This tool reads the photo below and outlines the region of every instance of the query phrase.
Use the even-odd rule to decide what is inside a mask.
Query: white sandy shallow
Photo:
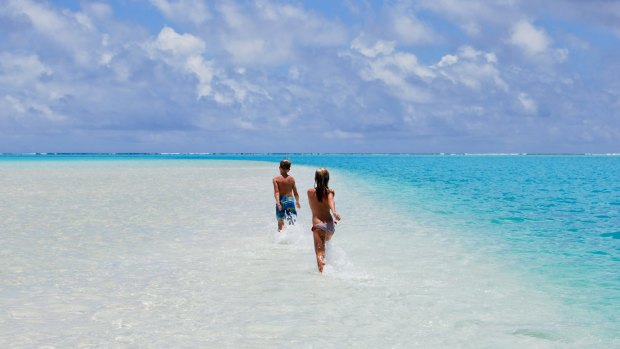
[[[497,264],[463,248],[456,238],[415,221],[402,210],[382,204],[369,184],[333,170],[332,185],[336,190],[336,202],[343,219],[328,250],[328,265],[323,276],[316,271],[305,192],[312,184],[313,169],[292,165],[303,202],[297,225],[278,235],[276,229],[271,179],[277,172],[277,164],[237,161],[141,161],[0,162],[0,210],[3,220],[0,237],[0,348],[77,348],[81,347],[174,348],[275,348],[418,347],[503,348],[556,348],[607,347],[619,344],[593,331],[591,324],[579,322],[547,295],[506,272]]]

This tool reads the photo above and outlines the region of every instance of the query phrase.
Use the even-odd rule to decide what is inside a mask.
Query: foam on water
[[[278,164],[244,162],[168,160],[164,161],[47,162],[1,163],[0,208],[4,218],[0,243],[0,348],[54,347],[293,347],[393,347],[610,348],[619,346],[618,337],[601,317],[565,305],[537,286],[539,280],[523,277],[500,259],[474,249],[459,236],[387,202],[369,200],[372,190],[361,180],[345,177],[344,172],[332,171],[332,185],[337,191],[336,201],[343,218],[332,241],[327,244],[327,264],[323,275],[317,271],[310,229],[310,220],[304,189],[312,186],[313,169],[294,165],[292,174],[296,177],[302,204],[297,223],[279,234],[276,229],[271,181]]]
[[[298,220],[295,225],[285,225],[285,228],[281,231],[276,231],[271,223],[266,229],[267,230],[272,231],[272,237],[275,244],[290,245],[294,248],[299,249],[304,249],[313,248],[311,236],[307,233],[310,229],[301,221],[302,216],[300,215]]]
[[[344,249],[339,247],[337,241],[330,241],[326,243],[326,263],[324,267],[323,274],[329,276],[339,278],[345,280],[350,280],[358,282],[368,282],[372,280],[372,277],[363,270],[355,266]]]
[[[265,229],[272,231],[271,235],[274,244],[284,245],[310,256],[314,254],[313,238],[310,228],[310,218],[306,216],[306,212],[302,211],[298,216],[297,222],[293,225],[285,225],[285,229],[279,232],[274,230],[273,223]],[[344,249],[339,247],[335,241],[326,241],[326,259],[323,274],[327,276],[347,280],[347,279],[360,281],[369,279],[369,276],[355,267],[350,259]]]

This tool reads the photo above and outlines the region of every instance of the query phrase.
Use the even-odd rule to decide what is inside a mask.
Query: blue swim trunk
[[[295,207],[295,202],[293,196],[280,196],[280,204],[283,208],[279,211],[276,204],[276,216],[278,221],[282,221],[286,219],[289,224],[293,224],[296,220],[296,215],[297,215]]]

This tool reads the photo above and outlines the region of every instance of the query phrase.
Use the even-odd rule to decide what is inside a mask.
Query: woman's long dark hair
[[[315,177],[315,181],[316,195],[319,202],[320,202],[328,195],[328,191],[330,190],[328,185],[329,181],[329,171],[325,168],[320,168],[316,170]]]

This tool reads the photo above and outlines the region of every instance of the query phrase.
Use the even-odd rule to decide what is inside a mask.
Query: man
[[[276,216],[278,224],[278,231],[282,231],[284,224],[285,217],[290,225],[294,224],[297,214],[295,206],[300,209],[299,197],[293,176],[288,175],[292,163],[287,159],[283,159],[280,163],[279,167],[280,175],[273,178],[274,193],[274,197],[276,201]]]

